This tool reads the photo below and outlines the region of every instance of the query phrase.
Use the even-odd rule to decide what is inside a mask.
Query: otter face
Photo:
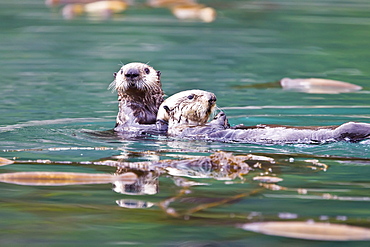
[[[151,93],[161,91],[160,72],[161,71],[157,71],[149,65],[141,63],[130,63],[121,67],[121,68],[118,72],[113,74],[116,79],[111,83],[109,87],[115,90],[120,94],[124,94],[130,91],[138,91],[144,93],[149,92]]]
[[[169,128],[173,125],[201,125],[205,124],[208,120],[211,114],[214,110],[216,106],[216,98],[215,94],[206,91],[198,90],[186,90],[173,95],[164,101],[161,105],[158,112],[157,117],[157,121],[168,122]]]

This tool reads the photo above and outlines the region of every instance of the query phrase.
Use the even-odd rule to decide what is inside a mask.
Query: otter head
[[[116,90],[120,96],[128,94],[135,94],[137,95],[144,94],[142,95],[155,93],[162,92],[160,78],[161,73],[150,66],[146,64],[133,62],[122,66],[120,70],[114,74],[115,80],[110,84],[109,88]]]
[[[175,94],[168,98],[160,105],[157,116],[157,128],[163,131],[163,127],[167,124],[169,129],[176,127],[183,126],[191,126],[202,125],[206,123],[213,112],[216,106],[216,98],[215,94],[206,91],[198,90],[187,90]]]
[[[116,121],[116,131],[120,131],[122,126],[126,129],[130,129],[133,125],[140,124],[154,124],[156,119],[157,112],[160,105],[164,99],[164,94],[161,85],[160,77],[161,73],[150,66],[146,64],[134,62],[122,66],[118,72],[113,74],[116,79],[110,84],[109,88],[118,91],[119,110]]]

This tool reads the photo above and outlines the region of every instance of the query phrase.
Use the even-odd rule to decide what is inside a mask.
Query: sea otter
[[[114,129],[117,132],[138,130],[154,127],[155,129],[155,124],[157,112],[160,105],[164,99],[164,94],[161,85],[160,77],[161,73],[150,66],[146,64],[134,62],[123,65],[117,73],[114,73],[115,80],[110,84],[109,88],[118,91],[119,111],[116,120],[116,125]]]
[[[156,123],[158,130],[163,131],[168,131],[168,134],[172,135],[176,135],[181,132],[182,132],[183,128],[187,128],[191,126],[195,126],[204,125],[209,119],[211,114],[214,110],[216,106],[216,97],[213,93],[200,90],[186,90],[188,91],[183,91],[171,96],[163,102],[159,108]]]
[[[268,125],[247,126],[241,125],[230,127],[226,115],[222,112],[218,113],[212,121],[208,122],[207,121],[216,106],[216,96],[212,93],[200,90],[190,90],[175,94],[164,101],[159,108],[157,119],[157,129],[163,129],[168,128],[167,132],[169,136],[173,136],[179,138],[193,139],[211,141],[234,142],[269,144],[303,143],[310,144],[317,144],[340,141],[355,142],[370,138],[370,123],[364,123],[348,122],[339,126],[303,127]]]

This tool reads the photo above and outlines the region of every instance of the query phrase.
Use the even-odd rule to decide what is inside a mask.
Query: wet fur
[[[205,124],[208,121],[211,114],[214,110],[216,106],[216,96],[212,93],[200,90],[187,90],[173,95],[164,101],[159,108],[157,119],[157,126],[158,130],[166,130],[169,125],[168,131],[171,135],[175,135],[183,129],[192,126],[196,126]]]
[[[160,72],[155,70],[149,65],[141,63],[128,63],[130,64],[123,65],[117,73],[114,73],[115,80],[111,83],[110,88],[118,92],[119,110],[116,120],[115,131],[121,131],[130,130],[144,128],[148,127],[140,125],[154,124],[156,120],[156,116],[160,105],[164,99],[164,94],[161,87]]]
[[[269,144],[303,143],[310,144],[319,144],[338,141],[357,142],[366,139],[370,139],[370,123],[364,123],[348,122],[338,126],[304,126],[300,127],[277,125],[265,125],[249,126],[239,125],[230,127],[225,113],[221,112],[211,121],[207,123],[203,120],[197,123],[187,124],[186,121],[179,121],[176,117],[179,113],[176,111],[181,111],[181,118],[186,119],[189,115],[186,109],[203,112],[207,109],[206,105],[198,105],[185,100],[187,94],[183,93],[182,97],[171,99],[172,96],[165,101],[166,107],[170,110],[167,115],[162,113],[157,120],[157,126],[159,121],[168,123],[168,134],[175,137],[191,139],[211,141],[234,142]],[[182,107],[179,107],[178,102],[181,102]],[[196,113],[191,112],[190,116]],[[206,93],[202,92],[203,96]]]

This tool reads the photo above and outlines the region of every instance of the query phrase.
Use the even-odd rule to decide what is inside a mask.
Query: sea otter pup
[[[160,130],[164,126],[168,127],[168,135],[183,138],[212,141],[235,142],[270,144],[301,143],[316,144],[340,141],[357,142],[366,139],[370,139],[370,123],[362,123],[348,122],[339,126],[317,127],[301,127],[270,125],[245,126],[241,125],[230,127],[225,114],[221,112],[211,121],[207,123],[207,120],[215,108],[216,97],[211,93],[199,90],[190,90],[175,94],[164,101],[160,107],[157,118],[157,125]]]
[[[124,65],[121,68],[117,73],[114,73],[115,80],[110,84],[109,88],[118,91],[119,110],[116,121],[115,131],[133,131],[133,130],[150,128],[150,124],[154,124],[156,120],[157,111],[164,98],[164,94],[162,90],[160,78],[160,71],[157,71],[149,65],[135,62]]]

